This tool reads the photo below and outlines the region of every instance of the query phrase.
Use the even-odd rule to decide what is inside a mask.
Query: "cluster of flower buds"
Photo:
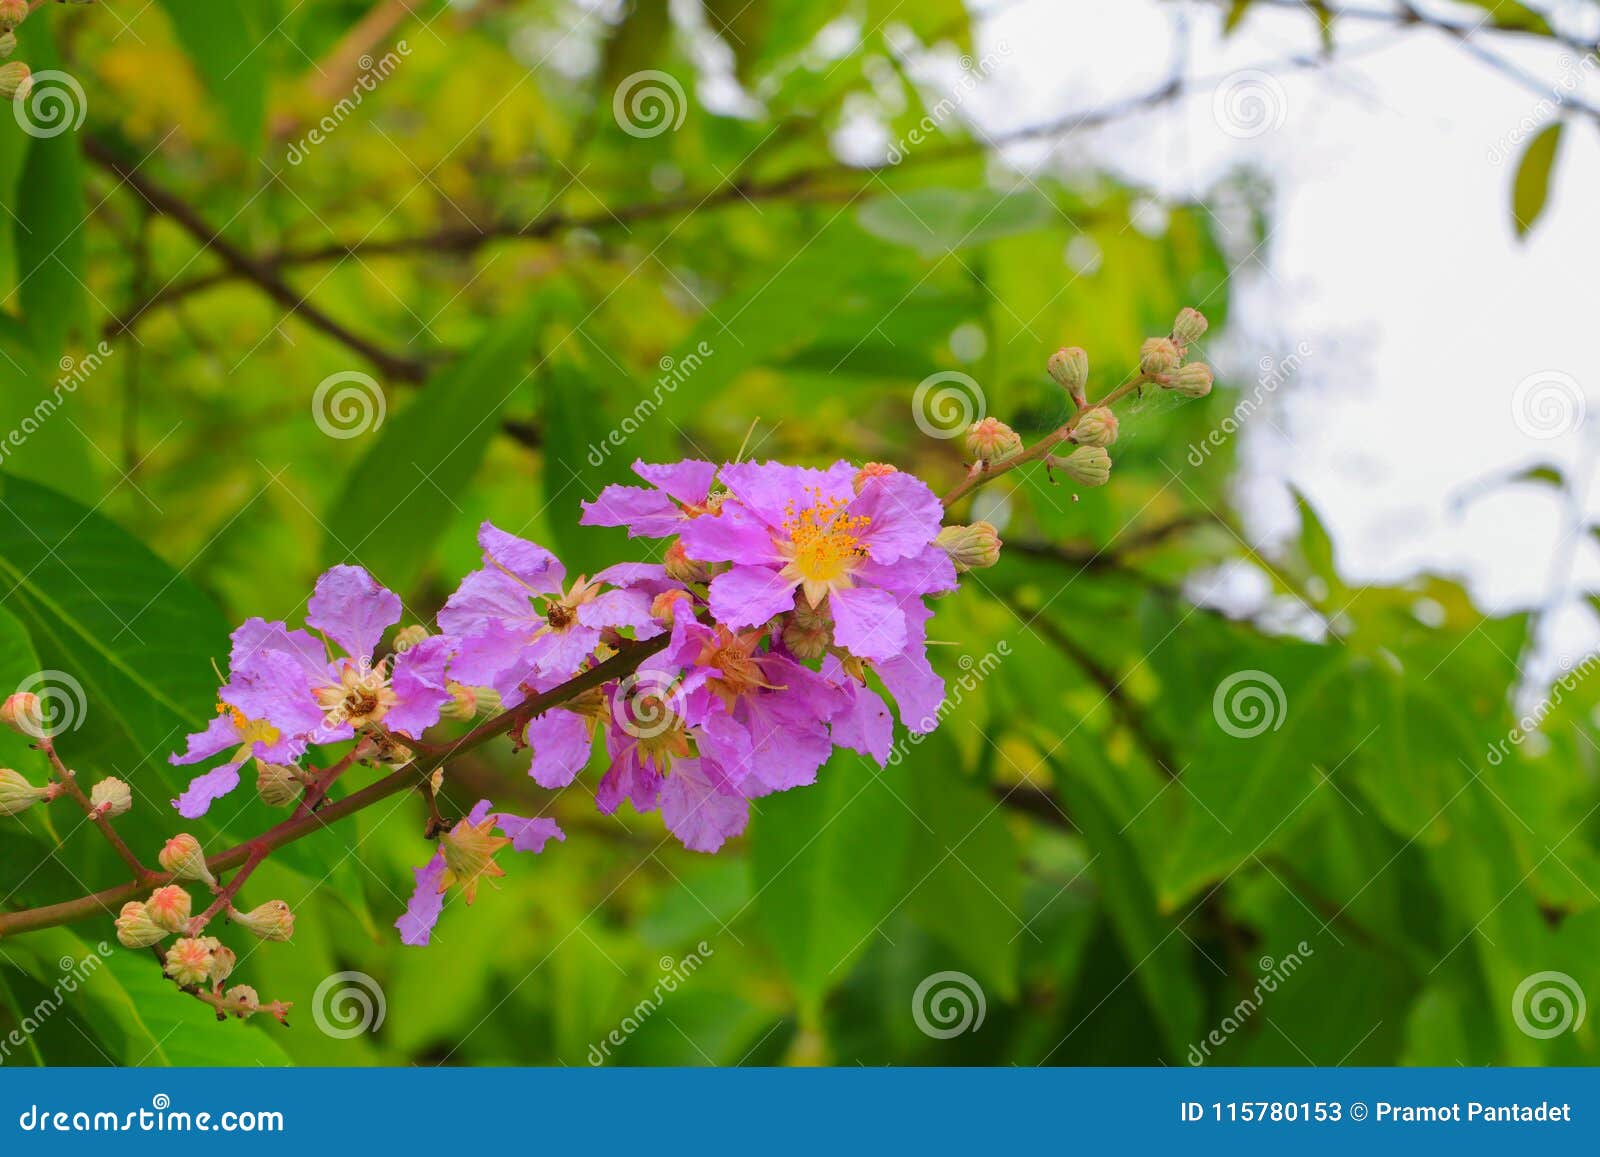
[[[32,72],[24,62],[7,60],[17,48],[16,27],[23,23],[29,12],[28,0],[0,0],[0,59],[6,62],[0,64],[0,100],[26,99],[33,86]]]
[[[1186,307],[1176,317],[1170,337],[1149,337],[1141,348],[1140,367],[1143,374],[1162,387],[1188,398],[1205,397],[1212,388],[1213,374],[1209,366],[1202,362],[1187,362],[1190,347],[1199,341],[1208,328],[1208,322],[1200,312]]]

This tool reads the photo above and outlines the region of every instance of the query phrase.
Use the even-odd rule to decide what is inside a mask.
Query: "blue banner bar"
[[[776,1152],[1003,1153],[1006,1145],[1044,1146],[1042,1153],[1082,1151],[1090,1146],[1183,1147],[1170,1152],[1413,1153],[1422,1145],[1449,1145],[1451,1153],[1505,1151],[1507,1145],[1534,1145],[1552,1152],[1600,1152],[1600,1069],[1135,1069],[533,1070],[525,1069],[279,1070],[57,1070],[0,1071],[0,1153],[87,1150],[180,1154],[273,1150],[351,1141],[383,1153],[645,1152],[760,1157]]]

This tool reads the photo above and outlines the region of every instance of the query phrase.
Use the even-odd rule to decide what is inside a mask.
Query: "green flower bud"
[[[272,807],[288,806],[298,799],[304,783],[295,767],[257,761],[257,792],[262,801]]]
[[[1088,359],[1086,351],[1078,347],[1068,347],[1057,350],[1048,360],[1048,369],[1054,380],[1064,388],[1080,406],[1084,403],[1088,374]]]
[[[9,32],[17,26],[24,22],[29,12],[28,0],[0,0],[0,31]]]
[[[798,598],[793,611],[786,617],[782,634],[783,643],[796,658],[807,661],[819,659],[825,654],[832,639],[833,624],[825,608],[814,608],[803,598]]]
[[[1002,462],[1022,452],[1022,441],[1019,435],[1006,424],[992,417],[986,417],[975,423],[969,428],[966,438],[967,451],[975,458],[990,462]]]
[[[427,628],[419,624],[413,624],[398,631],[394,640],[394,649],[396,653],[403,653],[432,636]]]
[[[472,688],[455,681],[449,681],[445,687],[450,697],[442,707],[440,713],[442,718],[460,721],[470,720],[476,717],[478,710],[477,696]]]
[[[235,952],[224,945],[216,937],[205,937],[203,941],[210,950],[211,956],[208,977],[213,986],[220,986],[231,974],[237,962],[237,956]]]
[[[44,723],[40,700],[33,692],[17,692],[7,697],[0,706],[0,722],[17,733],[36,738],[42,736]]]
[[[1140,353],[1140,371],[1147,375],[1168,374],[1179,366],[1181,356],[1178,346],[1170,339],[1162,337],[1148,338],[1142,345]]]
[[[107,778],[96,783],[91,790],[90,803],[98,815],[105,817],[116,817],[127,813],[132,807],[131,789],[127,783],[118,778]]]
[[[1174,321],[1172,335],[1177,342],[1184,345],[1192,344],[1200,339],[1206,332],[1209,324],[1206,318],[1197,310],[1187,307],[1181,310]]]
[[[17,46],[17,40],[14,33],[8,31],[0,35],[0,59],[6,58],[12,55]]]
[[[1080,445],[1104,447],[1112,444],[1117,440],[1119,429],[1118,420],[1112,411],[1104,407],[1097,407],[1083,413],[1073,428],[1072,440]]]
[[[292,936],[294,928],[294,917],[288,905],[279,899],[261,905],[251,911],[242,913],[230,908],[229,919],[260,939],[272,941],[287,941]]]
[[[957,525],[944,527],[935,539],[936,544],[949,555],[958,572],[963,572],[990,567],[998,563],[1002,542],[995,527],[985,520],[967,526]]]
[[[191,897],[184,889],[176,885],[167,885],[154,890],[145,904],[150,920],[170,932],[181,932],[187,927],[191,914]]]
[[[168,930],[155,923],[150,917],[145,904],[136,900],[124,904],[115,922],[117,937],[120,943],[129,948],[143,948],[158,943],[169,934]]]
[[[36,787],[19,773],[11,769],[0,769],[0,815],[16,815],[36,803],[53,798],[55,793],[48,787]]]
[[[1213,373],[1205,363],[1192,363],[1181,367],[1171,374],[1165,386],[1185,397],[1198,398],[1206,396],[1211,390],[1213,383]]]
[[[25,63],[12,61],[0,66],[0,100],[25,99],[31,90],[33,84],[31,71]]]
[[[1084,486],[1097,486],[1105,484],[1108,480],[1112,462],[1104,448],[1096,446],[1082,446],[1066,457],[1053,459],[1052,465],[1057,466],[1073,480]]]
[[[213,938],[183,938],[174,942],[168,950],[164,970],[166,974],[182,986],[195,987],[209,981],[212,961],[212,951],[208,943]]]
[[[258,993],[252,986],[240,985],[228,989],[223,996],[226,1011],[232,1012],[242,1019],[260,1010],[261,1005]]]
[[[181,833],[168,840],[158,855],[158,861],[163,869],[180,879],[188,879],[203,882],[214,887],[217,881],[209,869],[200,842],[192,835]]]

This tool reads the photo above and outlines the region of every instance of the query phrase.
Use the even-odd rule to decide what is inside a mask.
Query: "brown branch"
[[[144,866],[115,829],[107,816],[99,812],[77,782],[75,773],[62,762],[55,750],[51,737],[41,738],[36,745],[46,756],[58,781],[66,792],[77,804],[87,817],[100,831],[107,842],[133,873],[136,883],[148,883],[159,874]]]
[[[389,353],[332,318],[287,284],[272,266],[228,241],[182,198],[141,173],[95,136],[84,134],[83,145],[86,156],[142,197],[152,210],[167,217],[214,254],[238,276],[255,283],[266,295],[314,328],[359,354],[386,376],[401,381],[419,381],[426,375],[426,363]]]
[[[663,635],[647,642],[634,644],[604,662],[561,685],[483,723],[436,754],[421,757],[375,782],[315,812],[298,814],[271,827],[260,835],[208,858],[207,863],[213,874],[242,866],[262,849],[268,853],[428,780],[449,759],[472,750],[503,734],[518,734],[532,718],[591,689],[630,673],[645,659],[665,648],[671,635]],[[153,873],[144,881],[130,881],[68,901],[0,915],[0,938],[86,919],[137,898],[150,887],[173,882],[176,878],[168,873]]]

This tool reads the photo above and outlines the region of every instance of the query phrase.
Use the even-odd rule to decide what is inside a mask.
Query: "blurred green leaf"
[[[861,205],[856,217],[864,230],[878,237],[932,255],[984,245],[999,238],[1031,233],[1057,223],[1061,219],[1049,201],[1031,185],[1010,193],[989,190],[927,189],[881,195]]]
[[[1519,239],[1529,233],[1545,209],[1552,169],[1561,139],[1564,122],[1556,121],[1545,127],[1528,142],[1518,163],[1513,184],[1512,207],[1513,222]]]
[[[277,28],[258,26],[253,5],[217,4],[210,0],[160,0],[170,17],[174,31],[206,85],[219,104],[232,141],[252,153],[259,148],[264,127],[271,48]]]

